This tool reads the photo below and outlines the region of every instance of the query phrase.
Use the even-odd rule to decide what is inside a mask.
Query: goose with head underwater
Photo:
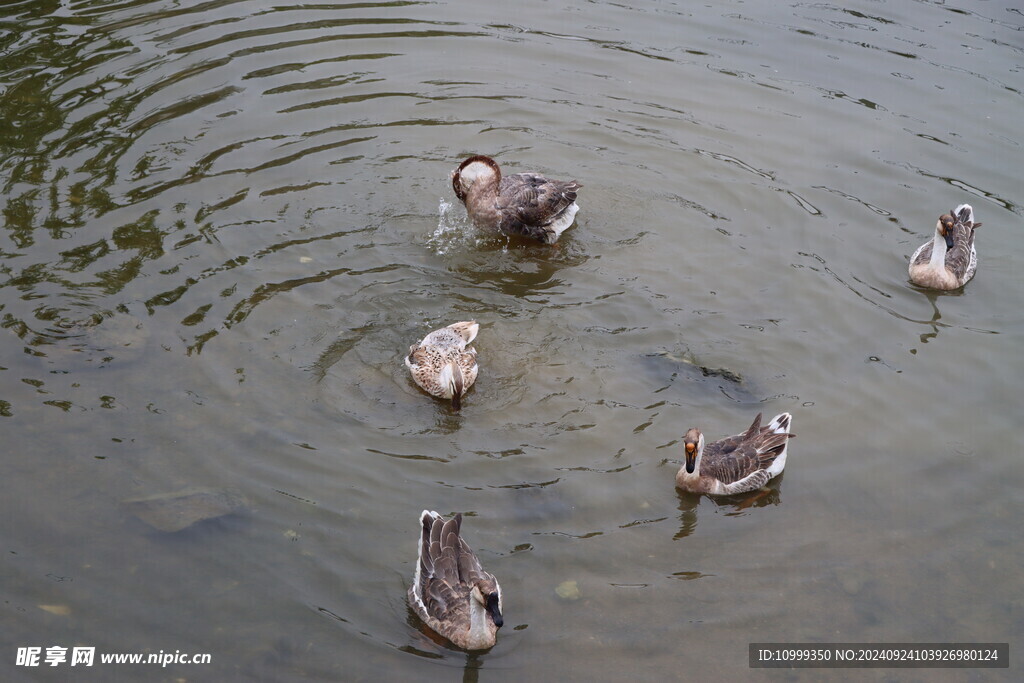
[[[746,432],[706,444],[702,433],[696,428],[689,429],[684,436],[685,462],[676,475],[676,487],[697,494],[729,495],[742,493],[759,489],[785,469],[788,441],[794,434],[790,433],[792,418],[789,413],[778,414],[765,428],[761,426],[762,416],[760,412]]]
[[[413,583],[408,592],[409,605],[431,630],[446,638],[458,647],[468,650],[488,649],[496,644],[496,632],[503,624],[501,589],[495,577],[483,569],[476,555],[460,534],[462,518],[460,513],[447,520],[436,512],[425,510],[421,513],[422,530],[418,548],[418,556]]]
[[[418,343],[411,345],[405,363],[417,385],[435,397],[451,400],[453,409],[460,410],[462,397],[475,382],[478,372],[475,348],[467,346],[475,339],[480,325],[474,321],[461,321],[431,332]]]
[[[452,174],[453,191],[463,203],[472,222],[480,229],[495,231],[510,235],[523,235],[553,245],[563,232],[572,225],[579,207],[576,202],[577,191],[583,186],[576,181],[551,180],[537,173],[527,172],[503,176],[499,166],[492,158],[480,154],[464,160]]]

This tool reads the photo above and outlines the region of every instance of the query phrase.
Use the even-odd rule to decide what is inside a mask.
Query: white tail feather
[[[561,234],[573,224],[576,214],[579,210],[578,204],[574,202],[569,206],[560,214],[556,220],[545,227],[552,233],[551,243],[557,241]]]
[[[476,337],[478,333],[479,329],[479,324],[474,322],[466,328],[469,334],[466,344],[471,343]]]
[[[790,432],[792,424],[792,417],[790,413],[786,412],[775,416],[768,426],[774,434],[784,434]],[[775,477],[784,470],[786,462],[788,447],[788,440],[787,438],[782,450],[767,470],[771,477]]]
[[[768,428],[774,433],[786,433],[790,431],[792,420],[792,416],[787,412],[776,415],[768,426]]]
[[[968,222],[974,222],[974,218],[973,209],[969,204],[960,204],[955,210],[954,220],[958,217],[960,213],[963,209],[967,209],[969,215]]]

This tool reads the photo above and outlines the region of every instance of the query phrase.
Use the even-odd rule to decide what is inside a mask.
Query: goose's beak
[[[486,610],[490,615],[496,627],[503,627],[503,617],[500,611],[498,597],[496,594],[492,594],[487,597],[486,606]]]
[[[695,467],[697,451],[696,444],[692,443],[687,443],[685,447],[685,467],[688,474],[693,474]]]

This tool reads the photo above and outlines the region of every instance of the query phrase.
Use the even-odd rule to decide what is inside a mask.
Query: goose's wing
[[[520,232],[523,227],[542,226],[551,222],[576,201],[577,190],[582,186],[575,181],[555,181],[533,173],[521,173],[503,177],[499,186],[498,208],[503,220],[502,227]]]
[[[468,389],[475,382],[478,372],[477,355],[475,349],[470,348],[458,355],[458,363],[463,373],[465,386]]]
[[[481,580],[494,580],[493,575],[483,569],[478,557],[461,535],[461,526],[462,516],[460,512],[451,519],[445,521],[438,515],[429,531],[428,555],[430,562],[430,572],[437,583],[443,582],[462,598],[471,587]],[[424,524],[424,535],[428,533]]]
[[[487,602],[488,608],[495,625],[499,627],[503,625],[502,618],[501,589],[494,575],[483,569],[477,556],[464,539],[460,538],[461,550],[459,561],[459,570],[461,579],[469,591],[474,587],[480,590]],[[491,601],[496,594],[497,600],[496,606]],[[469,597],[466,602],[474,598]],[[492,611],[495,607],[497,611]]]
[[[962,279],[967,273],[972,262],[972,258],[976,258],[974,248],[975,227],[981,223],[962,222],[958,221],[954,227],[954,246],[946,252],[945,265],[958,279]]]
[[[493,576],[484,570],[476,554],[465,541],[460,536],[459,569],[459,573],[462,581],[468,585],[472,586],[483,580],[494,580]]]
[[[727,485],[735,483],[759,471],[768,469],[780,453],[784,450],[789,434],[767,434],[754,440],[739,443],[728,452],[721,451],[717,442],[706,447],[701,464],[701,474],[711,476]]]
[[[745,443],[753,440],[761,430],[760,424],[763,416],[760,412],[754,419],[750,427],[743,433],[723,438],[708,447],[717,446],[716,451],[723,454],[728,454],[733,452],[736,448]]]
[[[423,520],[423,535],[420,558],[419,584],[416,593],[428,615],[443,623],[456,620],[461,612],[466,610],[465,589],[460,580],[460,560],[462,543],[459,534],[461,515],[449,520],[424,514]]]
[[[922,264],[927,263],[931,260],[933,245],[933,239],[929,239],[928,241],[919,247],[911,257],[911,264]]]

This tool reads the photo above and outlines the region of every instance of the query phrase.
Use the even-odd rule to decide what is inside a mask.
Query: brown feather
[[[502,177],[498,163],[486,156],[477,155],[464,160],[452,175],[453,188],[457,197],[465,204],[469,217],[478,228],[496,230],[506,234],[527,236],[547,243],[556,241],[560,232],[569,227],[578,208],[575,204],[577,191],[583,186],[576,181],[551,180],[537,173],[520,173]],[[474,169],[472,179],[463,173],[468,165],[481,163],[490,169],[489,173]],[[464,176],[467,184],[464,188]]]
[[[947,251],[945,261],[946,266],[959,280],[967,273],[973,248],[975,235],[974,228],[981,224],[965,223],[958,221],[955,225],[953,231],[954,247]]]
[[[420,551],[417,575],[408,593],[410,605],[427,626],[456,645],[466,649],[485,649],[494,645],[496,632],[502,622],[500,607],[500,588],[495,578],[483,569],[474,552],[461,536],[462,515],[458,514],[447,521],[435,512],[424,511],[421,517],[422,526]],[[485,626],[479,626],[475,632],[471,627],[473,610],[486,610]],[[474,587],[489,605],[481,606],[473,596]]]
[[[776,433],[777,429],[788,430],[792,419],[788,413],[783,413],[775,417],[768,426],[761,426],[763,415],[759,413],[745,432],[704,445],[694,471],[690,472],[685,468],[693,466],[693,455],[687,455],[687,463],[677,472],[676,483],[680,488],[700,493],[739,493],[760,488],[782,470],[769,471],[781,455],[785,452],[788,440],[794,435],[788,432]],[[703,438],[697,428],[686,433],[687,448],[698,438],[703,444]]]
[[[969,205],[963,205],[958,215],[953,211],[940,217],[935,234],[912,255],[909,271],[911,279],[917,285],[929,288],[948,290],[959,288],[972,278],[977,266],[977,258],[974,245],[976,228],[982,223],[970,221],[973,214]],[[930,265],[934,250],[935,239],[946,238],[953,245],[947,248],[941,266],[936,268]]]
[[[545,233],[543,228],[556,220],[558,216],[576,201],[577,191],[582,185],[575,181],[564,181],[550,180],[541,175],[530,173],[519,173],[501,179],[496,206],[501,217],[500,229],[504,232],[525,235],[543,240]]]

